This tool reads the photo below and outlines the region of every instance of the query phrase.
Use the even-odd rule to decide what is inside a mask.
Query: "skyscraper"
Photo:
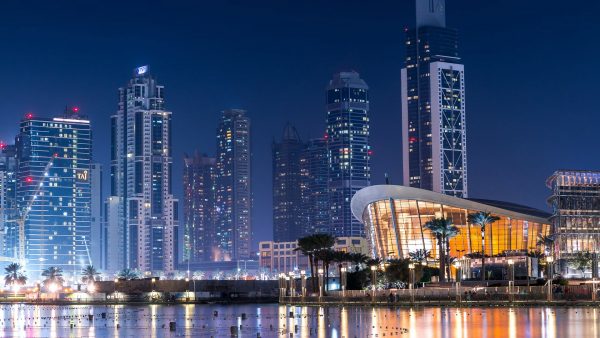
[[[106,267],[106,257],[107,245],[105,237],[105,222],[103,216],[104,207],[103,194],[102,165],[98,163],[92,163],[90,167],[91,200],[90,208],[91,212],[91,230],[89,242],[90,244],[90,252],[92,264],[96,268],[104,270]]]
[[[251,187],[251,173],[250,120],[245,110],[236,109],[224,110],[217,129],[217,155],[216,159],[217,173],[217,215],[216,235],[217,251],[214,257],[215,261],[246,260],[250,258],[251,242],[251,208],[252,204]]]
[[[338,237],[347,237],[364,236],[364,228],[359,221],[353,218],[350,206],[352,196],[359,190],[370,184],[370,160],[371,152],[369,146],[369,119],[368,115],[369,107],[368,86],[356,71],[336,73],[326,89],[327,127],[327,146],[329,161],[329,178],[328,182],[330,215],[331,223],[330,233]]]
[[[183,261],[194,263],[212,261],[214,252],[216,251],[215,239],[216,231],[215,227],[216,223],[216,212],[215,208],[216,196],[216,163],[215,158],[208,157],[197,152],[191,157],[185,155],[184,160],[183,184],[184,190],[184,256]]]
[[[16,149],[15,145],[8,145],[0,142],[0,223],[2,254],[7,257],[17,257],[18,237],[18,224],[16,221],[19,217],[16,192],[17,188],[17,164]]]
[[[17,198],[20,214],[24,219],[24,249],[29,277],[39,276],[43,270],[51,266],[62,268],[65,273],[74,276],[79,276],[82,268],[91,263],[89,254],[90,242],[91,190],[90,184],[91,138],[90,122],[80,115],[77,108],[72,108],[65,113],[64,117],[54,118],[39,118],[29,114],[20,122],[20,132],[17,138],[18,173],[17,178]]]
[[[406,31],[406,52],[405,67],[401,72],[402,92],[403,173],[405,185],[460,197],[467,197],[467,168],[464,67],[460,62],[458,54],[458,35],[457,30],[445,27],[445,0],[416,0],[416,27]]]
[[[121,266],[108,265],[118,269],[127,268],[138,269],[144,272],[173,270],[175,262],[175,244],[177,221],[177,200],[173,198],[171,176],[172,164],[171,129],[171,112],[164,110],[164,88],[151,76],[147,66],[135,68],[133,76],[125,87],[119,88],[119,102],[118,111],[111,118],[112,131],[111,150],[111,196],[107,202],[107,218],[109,222],[119,222],[106,225],[110,229],[107,233],[121,237],[107,239],[119,252]]]
[[[288,123],[285,127],[283,133],[282,138],[280,142],[273,142],[272,148],[273,164],[273,237],[275,242],[284,242],[295,241],[303,235],[303,231],[304,223],[302,219],[303,212],[302,208],[301,181],[301,169],[300,165],[303,146],[296,128]]]
[[[302,152],[300,161],[301,177],[301,184],[300,184],[302,203],[302,213],[303,217],[302,226],[302,236],[318,233],[330,233],[330,215],[328,185],[329,164],[327,150],[327,143],[324,138],[310,139],[306,144]]]

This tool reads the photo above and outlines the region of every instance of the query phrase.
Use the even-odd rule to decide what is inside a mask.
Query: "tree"
[[[537,246],[542,247],[543,246],[545,254],[548,255],[553,255],[553,249],[554,245],[555,237],[554,235],[544,235],[538,234],[538,236],[536,244]]]
[[[87,266],[86,266],[82,272],[82,278],[81,276],[82,283],[87,284],[96,281],[96,277],[100,275],[100,274],[93,265],[89,265]]]
[[[417,263],[421,266],[424,261],[426,266],[427,264],[427,260],[431,258],[431,254],[429,250],[423,249],[417,249],[417,250],[410,252],[409,253],[409,257],[412,262]]]
[[[351,261],[351,257],[352,257],[350,253],[343,251],[333,251],[333,261],[337,263],[338,265],[338,269],[340,285],[341,285],[342,279],[342,273],[343,263],[345,263]]]
[[[132,280],[139,279],[139,274],[136,270],[128,269],[130,268],[125,268],[119,272],[117,276],[119,279]]]
[[[369,259],[369,257],[364,254],[360,253],[350,253],[350,258],[349,260],[356,265],[355,271],[359,271],[361,268],[363,263],[364,265]]]
[[[593,259],[592,255],[593,254],[588,251],[578,251],[580,252],[576,252],[574,256],[567,260],[570,267],[581,272],[583,276],[586,270],[587,269],[591,267],[592,259]]]
[[[329,270],[331,262],[334,260],[334,251],[328,248],[327,248],[316,250],[315,257],[322,262],[322,268],[324,272],[325,279],[324,283],[325,283],[324,291],[328,291],[329,274]]]
[[[27,279],[23,272],[23,268],[20,264],[16,263],[10,263],[5,269],[5,286],[12,285],[23,285],[26,283]]]
[[[468,215],[468,222],[475,225],[479,226],[481,231],[482,245],[481,268],[481,280],[485,282],[485,230],[486,226],[492,224],[500,219],[499,217],[491,215],[491,213],[487,212],[479,212],[473,213]]]
[[[459,234],[459,229],[449,220],[445,218],[435,218],[425,224],[425,228],[432,232],[435,235],[438,246],[439,257],[440,267],[440,281],[446,281],[446,262],[445,257],[449,251],[449,240]]]
[[[60,286],[64,283],[63,272],[62,268],[58,267],[48,267],[48,268],[42,271],[42,276],[45,277],[43,283],[45,287],[49,287],[52,284],[56,284],[54,285]]]
[[[315,268],[318,268],[318,263],[319,259],[315,254],[319,251],[323,249],[330,249],[335,243],[335,238],[328,234],[314,234],[298,239],[298,247],[294,250],[301,251],[303,255],[307,256],[309,259],[309,263],[311,271],[311,278],[312,282],[313,290],[317,289],[318,286],[316,284],[317,281],[315,272]]]

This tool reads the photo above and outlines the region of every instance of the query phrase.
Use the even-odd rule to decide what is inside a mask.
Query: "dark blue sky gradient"
[[[400,70],[403,65],[403,28],[414,24],[412,0],[261,1],[4,1],[0,17],[0,140],[13,140],[21,117],[27,111],[46,116],[60,114],[66,104],[78,105],[93,120],[95,159],[107,168],[109,156],[109,117],[117,108],[117,88],[126,82],[135,66],[147,64],[165,87],[167,107],[173,112],[176,195],[181,196],[182,154],[197,149],[214,155],[216,123],[222,108],[247,108],[253,123],[254,232],[256,241],[271,238],[271,140],[280,137],[286,120],[295,124],[303,138],[322,136],[325,127],[324,88],[334,71],[357,69],[370,86],[373,183],[381,183],[385,172],[389,172],[393,183],[401,183],[401,129]],[[599,49],[600,21],[596,19],[600,4],[596,1],[493,1],[447,0],[449,26],[459,28],[461,37],[460,53],[466,66],[469,190],[471,197],[505,200],[546,209],[545,179],[557,168],[600,169],[597,96],[599,69],[595,65]]]

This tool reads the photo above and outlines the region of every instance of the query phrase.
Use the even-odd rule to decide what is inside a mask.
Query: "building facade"
[[[353,195],[361,189],[370,185],[370,161],[371,151],[369,147],[369,119],[368,115],[369,107],[368,87],[366,83],[357,72],[342,72],[334,75],[326,89],[327,129],[327,147],[329,162],[329,177],[328,181],[330,216],[330,228],[328,232],[337,237],[348,236],[364,236],[364,229],[360,222],[352,217],[350,202]]]
[[[108,221],[117,221],[119,224],[108,224],[108,228],[118,228],[123,230],[109,232],[123,237],[106,239],[119,251],[119,266],[110,265],[119,270],[123,268],[138,269],[146,274],[152,271],[172,271],[175,265],[175,248],[178,200],[173,198],[171,176],[172,164],[171,129],[171,112],[165,110],[164,89],[151,75],[147,66],[135,68],[133,76],[125,86],[119,89],[119,105],[116,114],[111,117],[112,132],[111,151],[111,194],[108,211],[118,215],[107,215]]]
[[[106,267],[106,254],[107,248],[105,228],[104,213],[104,207],[102,169],[102,165],[98,163],[92,163],[90,167],[91,203],[90,207],[91,215],[91,230],[89,242],[92,265],[98,269],[104,270]]]
[[[458,50],[458,32],[454,29],[446,27],[445,12],[445,0],[416,0],[416,27],[406,31],[406,55],[404,67],[401,72],[402,92],[403,177],[404,185],[434,191],[440,193],[464,198],[468,197],[465,98],[464,67],[460,62]]]
[[[2,250],[2,256],[15,258],[17,257],[18,237],[18,224],[16,220],[19,218],[19,214],[16,191],[17,191],[17,153],[16,146],[0,143],[0,231]]]
[[[302,254],[300,250],[297,250],[297,241],[282,242],[266,241],[259,242],[259,265],[262,271],[275,274],[282,273],[296,272],[305,271],[310,277],[310,267],[308,257]],[[337,251],[341,251],[351,253],[361,253],[367,255],[369,254],[369,248],[367,240],[361,237],[340,237],[336,239],[332,250]]]
[[[90,176],[92,148],[90,121],[79,115],[77,108],[71,108],[63,117],[53,118],[39,118],[29,114],[20,122],[20,132],[17,138],[17,156],[18,160],[17,183],[17,201],[19,209],[19,215],[24,221],[24,232],[17,230],[17,247],[20,247],[20,236],[24,233],[24,256],[29,278],[39,277],[44,269],[52,266],[61,268],[65,274],[75,278],[79,276],[83,267],[92,263],[90,255],[91,215],[91,191]]]
[[[551,227],[548,220],[549,213],[510,203],[485,200],[470,200],[410,187],[387,185],[374,185],[359,191],[352,200],[353,215],[364,224],[373,257],[384,258],[409,258],[409,253],[421,249],[429,250],[434,258],[439,258],[436,236],[426,229],[425,224],[432,219],[444,217],[452,221],[459,230],[459,234],[450,240],[450,256],[460,258],[468,254],[481,252],[482,243],[480,227],[467,223],[468,214],[481,211],[489,212],[501,219],[486,227],[485,254],[491,256],[503,255],[520,251],[523,255],[529,251],[546,249],[538,244],[538,237],[551,235]]]
[[[251,222],[252,218],[251,209],[252,205],[251,186],[251,157],[250,134],[250,120],[245,111],[237,108],[223,111],[217,130],[217,151],[216,162],[217,186],[216,200],[217,219],[215,239],[218,247],[214,257],[215,261],[245,260],[250,259],[252,227]]]
[[[329,196],[328,186],[329,172],[329,163],[327,149],[327,141],[323,138],[312,139],[305,143],[300,160],[300,166],[301,180],[300,184],[302,204],[302,233],[300,237],[317,233],[330,233],[330,219]]]
[[[295,127],[287,123],[281,141],[277,142],[273,142],[272,149],[273,173],[273,239],[277,242],[283,242],[294,241],[303,236],[305,226],[303,218],[302,192],[301,157],[304,149],[304,145],[301,140]]]
[[[550,219],[554,229],[554,242],[555,254],[561,262],[562,271],[566,270],[567,264],[562,264],[576,253],[583,252],[598,253],[600,242],[600,171],[566,170],[558,170],[549,177],[546,183],[552,194],[548,200],[548,204],[552,207],[552,215]],[[593,274],[597,277],[597,266]]]
[[[216,159],[196,152],[192,157],[185,155],[184,160],[184,172],[183,176],[184,198],[184,253],[183,261],[193,263],[213,261],[217,248],[215,240],[216,230],[215,226],[217,216],[215,207],[216,197]]]

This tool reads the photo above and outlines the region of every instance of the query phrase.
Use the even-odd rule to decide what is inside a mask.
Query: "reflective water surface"
[[[296,307],[271,304],[248,304],[244,305],[161,305],[139,306],[126,305],[112,306],[60,306],[6,305],[0,306],[0,336],[33,337],[229,337],[234,333],[241,337],[409,337],[414,338],[461,337],[600,337],[599,322],[600,308],[428,308],[314,307]]]

